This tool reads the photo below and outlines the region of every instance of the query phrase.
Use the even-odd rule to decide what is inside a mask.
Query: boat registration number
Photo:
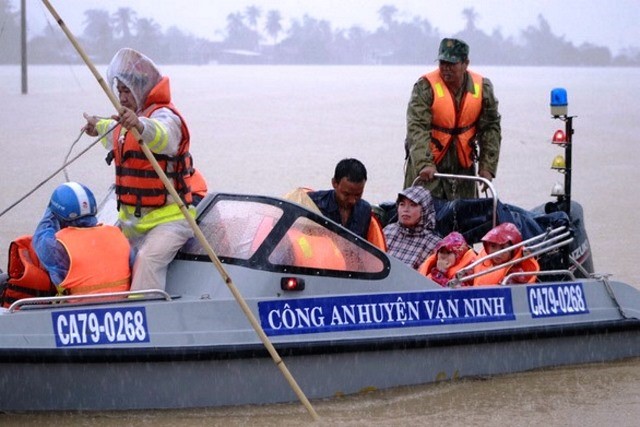
[[[53,328],[57,347],[85,346],[89,345],[134,343],[149,342],[149,336],[145,307],[128,307],[126,308],[113,308],[78,310],[53,312],[52,317]]]
[[[534,286],[528,287],[528,294],[529,306],[532,317],[537,318],[562,316],[567,315],[585,314],[589,312],[585,294],[581,283],[575,284],[557,284],[545,286]]]

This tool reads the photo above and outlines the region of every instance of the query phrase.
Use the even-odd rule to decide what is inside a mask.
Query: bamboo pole
[[[142,150],[170,194],[177,203],[182,213],[189,223],[201,245],[205,250],[244,313],[271,356],[275,364],[281,371],[293,390],[314,420],[319,420],[318,415],[301,389],[291,374],[276,350],[223,266],[194,219],[189,213],[177,192],[147,146],[141,139],[137,129],[129,129],[139,142]],[[69,30],[61,18],[48,0],[42,0],[45,5],[59,25],[83,60],[89,68],[117,111],[121,108],[119,101],[111,91],[102,77],[74,36]]]

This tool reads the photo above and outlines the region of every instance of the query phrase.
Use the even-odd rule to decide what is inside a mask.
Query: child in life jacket
[[[481,240],[483,244],[483,248],[478,257],[479,259],[522,242],[522,235],[514,224],[510,223],[503,223],[490,230]],[[500,284],[503,279],[508,275],[512,273],[523,272],[536,272],[540,270],[538,262],[533,258],[528,258],[519,263],[513,264],[482,275],[475,278],[473,284],[475,286],[493,285]],[[521,246],[497,255],[490,259],[485,260],[474,268],[474,274],[482,272],[513,260],[519,259],[523,257],[523,247]],[[531,283],[536,280],[536,275],[513,276],[507,284],[516,284]]]
[[[454,231],[445,236],[435,247],[433,252],[420,267],[418,271],[445,288],[451,280],[455,278],[457,272],[475,261],[477,255],[474,250],[470,247],[463,236],[459,233]],[[471,286],[472,282],[465,282],[460,286]]]

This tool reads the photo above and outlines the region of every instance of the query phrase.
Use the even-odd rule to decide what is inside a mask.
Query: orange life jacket
[[[386,253],[387,247],[382,225],[377,217],[372,210],[370,224],[367,233],[366,240]],[[293,200],[313,210],[318,213],[322,214],[313,201],[309,197],[303,201],[294,199]],[[312,189],[305,187],[299,187],[305,194],[313,191]],[[292,195],[299,195],[299,193],[291,192]],[[310,203],[313,207],[309,206]]]
[[[124,142],[120,143],[121,135],[123,131],[122,125],[118,125],[113,132],[113,150],[107,157],[108,164],[114,158],[116,169],[116,192],[119,204],[123,204],[136,207],[136,216],[140,216],[140,207],[160,207],[166,204],[167,190],[131,132],[124,132]],[[153,112],[161,108],[168,108],[180,118],[182,138],[177,154],[173,156],[154,154],[156,160],[168,178],[172,180],[175,188],[185,204],[189,205],[192,201],[191,188],[191,176],[193,172],[192,159],[189,152],[190,142],[189,132],[184,120],[171,101],[168,77],[163,77],[161,81],[153,88],[148,96],[142,116],[150,117]],[[173,168],[168,168],[168,164],[172,164]]]
[[[199,196],[203,198],[206,196],[208,189],[207,181],[206,180],[200,171],[194,168],[191,177],[191,193]]]
[[[372,211],[371,219],[367,235],[367,240],[372,244],[377,247],[381,250],[385,252],[388,250],[385,237],[383,232],[383,228],[379,220],[376,215]]]
[[[288,233],[293,247],[294,261],[294,266],[322,269],[328,269],[342,271],[346,270],[346,263],[344,257],[333,241],[327,236],[307,234],[292,229]]]
[[[70,262],[69,270],[66,277],[58,286],[58,291],[74,295],[124,291],[129,290],[131,275],[129,262],[130,246],[128,240],[117,227],[108,225],[97,225],[99,226],[84,228],[68,227],[56,232],[56,239],[63,244],[69,256]]]
[[[495,271],[476,277],[473,282],[473,286],[484,286],[500,284],[500,283],[509,273],[521,270],[528,272],[534,272],[541,271],[538,262],[533,258],[528,258],[519,263],[507,267],[501,268]],[[486,260],[474,268],[474,274],[487,270],[490,268],[495,267],[491,260]],[[516,282],[523,283],[534,283],[537,277],[535,274],[530,276],[523,276]],[[515,250],[516,252],[512,259],[517,259],[523,257],[523,251],[521,246]],[[482,249],[477,259],[479,259],[487,255],[485,249]]]
[[[458,140],[456,144],[457,156],[461,166],[468,168],[472,166],[474,149],[473,143],[476,133],[476,126],[482,107],[482,75],[469,71],[474,87],[474,94],[465,90],[461,100],[460,109],[456,108],[455,100],[440,75],[439,69],[422,76],[431,84],[434,95],[432,110],[431,137],[430,146],[436,165],[440,163],[454,138]]]
[[[455,278],[456,273],[476,260],[477,256],[474,250],[470,248],[465,253],[460,259],[457,263],[449,267],[445,273],[445,276],[449,279]],[[432,269],[436,266],[437,262],[437,253],[433,253],[424,261],[418,269],[418,272],[430,278]]]
[[[50,296],[54,296],[56,292],[55,288],[51,281],[47,272],[41,267],[37,256],[32,247],[32,235],[25,235],[19,237],[10,243],[9,249],[8,268],[9,279],[2,296],[2,307],[8,307],[14,302],[20,299],[26,298]]]

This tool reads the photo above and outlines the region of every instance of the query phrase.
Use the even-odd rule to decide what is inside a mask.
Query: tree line
[[[441,37],[455,37],[465,40],[471,47],[470,58],[474,64],[498,65],[569,66],[640,66],[640,48],[629,48],[614,57],[608,47],[587,43],[577,46],[554,33],[545,16],[539,15],[536,23],[521,30],[518,39],[503,36],[499,29],[487,34],[474,25],[479,16],[473,7],[462,9],[465,27],[456,34],[441,34],[426,18],[414,17],[409,20],[398,20],[399,11],[394,5],[384,5],[378,11],[380,26],[372,32],[356,25],[347,29],[333,28],[329,21],[316,19],[308,15],[290,21],[286,29],[281,14],[277,9],[263,11],[254,5],[227,15],[225,28],[216,31],[222,40],[214,41],[192,35],[174,26],[164,29],[151,18],[143,17],[130,7],[120,8],[112,14],[100,8],[84,11],[83,30],[78,39],[92,59],[98,63],[108,63],[115,52],[125,46],[140,50],[157,62],[167,64],[321,64],[348,65],[371,64],[398,65],[425,64],[435,59]],[[29,39],[27,49],[30,64],[73,64],[81,61],[57,25],[50,24],[39,34]],[[9,0],[0,0],[0,63],[20,64],[20,26],[19,11],[12,10]]]

